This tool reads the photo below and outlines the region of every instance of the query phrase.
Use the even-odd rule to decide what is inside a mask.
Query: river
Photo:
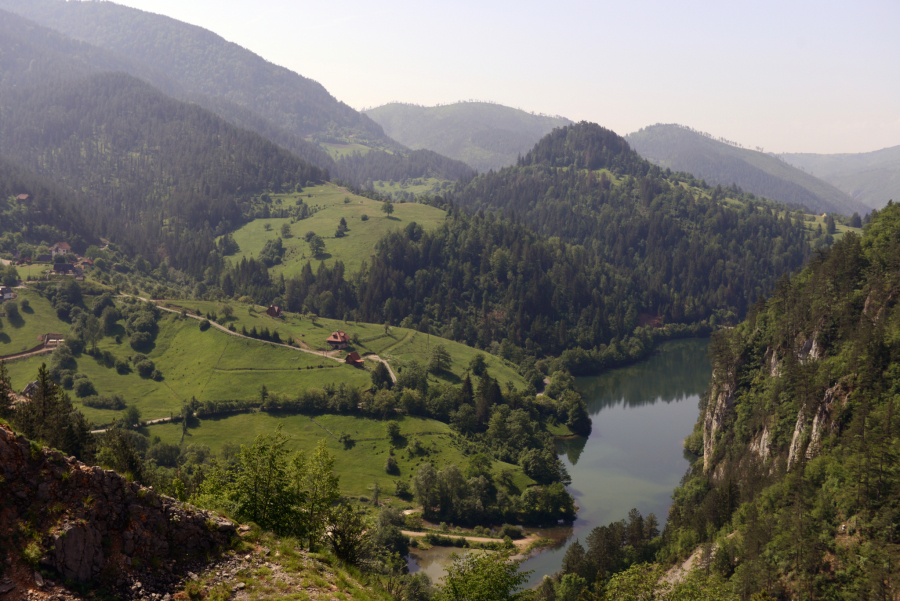
[[[655,513],[662,527],[666,520],[673,490],[689,467],[691,458],[683,449],[682,441],[691,431],[698,417],[698,401],[708,386],[711,370],[707,354],[708,339],[689,339],[669,342],[661,345],[652,357],[634,365],[614,370],[600,376],[578,379],[577,384],[587,404],[593,423],[590,437],[559,441],[559,452],[573,480],[569,488],[579,508],[578,518],[572,526],[536,530],[560,542],[554,547],[523,562],[523,569],[532,570],[530,586],[559,569],[567,545],[576,538],[583,542],[592,528],[626,518],[629,510],[636,507],[643,515]],[[441,576],[449,554],[460,550],[436,547],[426,552],[414,551],[409,563],[412,571],[423,570],[435,580]]]

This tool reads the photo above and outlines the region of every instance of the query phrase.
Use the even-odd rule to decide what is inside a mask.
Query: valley
[[[0,596],[4,600],[250,601],[275,598],[404,601],[734,601],[893,600],[900,584],[896,538],[900,319],[900,207],[891,201],[899,146],[861,154],[768,153],[685,126],[656,124],[623,137],[616,130],[656,113],[698,118],[697,124],[774,138],[803,150],[864,134],[872,126],[807,107],[782,121],[749,110],[775,88],[789,107],[788,89],[747,70],[746,94],[719,67],[689,72],[674,43],[665,70],[632,59],[663,38],[628,26],[585,37],[572,34],[524,59],[509,50],[536,46],[525,11],[497,20],[482,6],[490,32],[451,25],[467,8],[457,7],[415,47],[418,28],[359,49],[354,20],[383,24],[384,8],[335,22],[333,7],[321,6],[281,6],[277,21],[265,0],[236,34],[230,6],[182,5],[188,21],[111,2],[0,0],[0,295]],[[492,88],[535,111],[474,100],[445,104],[471,84],[473,97]],[[691,110],[680,107],[672,67],[693,91]],[[538,112],[542,107],[572,107],[580,121]],[[323,52],[321,30],[344,38]],[[604,59],[602,70],[583,68],[588,56]]]

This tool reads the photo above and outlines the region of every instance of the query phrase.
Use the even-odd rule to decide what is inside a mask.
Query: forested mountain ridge
[[[107,73],[40,87],[0,90],[0,151],[18,163],[69,188],[84,191],[88,202],[80,208],[86,219],[93,223],[96,231],[122,243],[130,253],[142,255],[155,262],[167,256],[173,266],[190,267],[195,276],[210,266],[214,227],[225,229],[239,222],[248,208],[248,194],[325,179],[328,174],[254,133],[233,126],[205,109],[169,98],[142,81],[121,73]]]
[[[755,307],[739,327],[716,334],[712,347],[713,377],[696,429],[685,445],[704,456],[675,494],[664,539],[667,554],[674,557],[698,542],[718,540],[719,546],[713,563],[743,596],[764,589],[777,598],[797,597],[827,598],[838,593],[857,599],[891,598],[900,583],[900,574],[894,569],[900,556],[896,535],[900,482],[896,468],[900,437],[897,403],[900,385],[900,206],[890,204],[873,218],[862,237],[849,235],[818,256],[798,276],[782,279],[771,298]]]
[[[695,194],[680,181],[686,177],[664,171],[640,157],[623,138],[597,125],[584,123],[557,129],[543,138],[517,165],[456,185],[453,200],[471,211],[495,211],[522,222],[545,236],[554,236],[589,249],[608,270],[606,287],[621,287],[611,282],[619,278],[629,281],[635,311],[661,317],[665,322],[697,322],[714,314],[740,316],[786,272],[800,268],[810,251],[800,222],[781,216],[770,206],[748,197],[740,209],[723,206],[724,189],[710,190],[710,196]]]
[[[779,155],[785,161],[828,182],[852,197],[874,208],[880,209],[890,200],[900,200],[900,145],[866,153],[817,154],[807,153],[787,153]]]
[[[517,157],[526,152],[543,136],[555,128],[573,123],[565,118],[530,114],[521,110],[484,102],[462,102],[445,106],[425,107],[400,103],[390,103],[364,112],[382,126],[387,134],[401,143],[413,149],[428,149],[462,161],[482,172],[515,164]]]
[[[187,92],[213,98],[220,97],[249,109],[299,137],[322,133],[343,136],[354,134],[356,138],[391,145],[380,126],[335,98],[319,83],[271,63],[251,52],[207,30],[163,16],[107,2],[66,2],[62,0],[2,0],[0,7],[62,32],[71,37],[108,49],[167,74]]]
[[[855,212],[865,216],[869,207],[826,182],[795,168],[774,156],[754,150],[737,147],[677,125],[654,125],[628,135],[627,139],[634,149],[644,157],[664,168],[691,173],[713,185],[729,186],[735,184],[745,190],[779,202],[806,207],[814,213],[833,212],[849,216]]]

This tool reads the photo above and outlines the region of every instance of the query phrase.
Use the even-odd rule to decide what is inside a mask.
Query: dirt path
[[[406,332],[403,338],[392,345],[388,347],[381,352],[388,353],[402,344],[407,341],[410,336],[410,332]]]
[[[288,349],[334,360],[340,363],[345,363],[342,359],[331,355],[326,352],[317,351],[275,342],[261,340],[232,331],[220,324],[210,321],[210,325],[229,335],[270,345],[282,347]],[[146,302],[151,302],[161,310],[172,313],[180,314],[181,311],[165,307],[145,298],[133,295],[123,295],[120,296],[130,296]],[[206,318],[204,317],[186,313],[187,317],[200,321]]]
[[[50,348],[45,348],[35,351],[28,353],[17,355],[13,355],[2,357],[0,357],[0,360],[7,361],[11,361],[28,358],[44,354],[51,353],[56,348],[54,347]]]
[[[371,354],[364,357],[364,358],[373,360],[384,364],[387,368],[391,377],[393,382],[395,383],[397,382],[397,378],[390,365],[387,361],[379,357],[378,355]]]
[[[502,539],[472,536],[464,536],[451,533],[436,533],[442,536],[448,536],[454,538],[462,538],[470,542],[485,543],[503,543]],[[512,541],[519,550],[527,549],[532,543],[540,538],[537,535],[533,534],[524,538]],[[401,533],[408,536],[419,538],[423,538],[430,533],[401,530]]]

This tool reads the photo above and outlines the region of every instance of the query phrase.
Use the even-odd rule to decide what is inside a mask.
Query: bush
[[[17,303],[13,300],[8,300],[2,304],[3,310],[7,317],[11,318],[11,319],[19,317],[19,308]]]
[[[210,325],[210,320],[206,319],[205,319],[200,322],[199,327],[200,331],[205,331],[209,329],[211,324]]]
[[[121,395],[104,396],[92,395],[83,398],[83,404],[88,407],[98,409],[121,410],[125,409],[127,405]]]
[[[130,343],[133,348],[137,349],[146,348],[150,343],[152,339],[151,333],[139,331],[135,331],[130,337]]]
[[[82,398],[87,397],[92,395],[96,395],[96,390],[92,382],[86,378],[81,378],[74,382],[74,390],[77,397]]]
[[[19,303],[20,308],[23,310],[28,310],[30,307],[30,302],[27,298],[23,298]]]
[[[128,362],[122,359],[117,359],[115,362],[115,367],[116,371],[120,374],[126,374],[130,372],[130,366]]]
[[[360,216],[361,221],[367,221],[369,218],[367,214],[364,214]]]
[[[499,536],[503,538],[518,539],[522,538],[522,528],[508,524],[503,524],[499,531]]]
[[[135,364],[135,367],[139,375],[144,378],[150,378],[153,373],[155,369],[155,365],[150,359],[145,359]]]
[[[163,378],[162,374],[158,369],[154,369],[150,377],[155,381],[161,381]]]
[[[68,372],[60,375],[59,381],[60,385],[67,389],[69,389],[73,386],[74,382],[74,377],[72,373]]]
[[[385,465],[385,469],[386,473],[394,475],[399,474],[399,468],[396,459],[392,456],[388,456]]]

